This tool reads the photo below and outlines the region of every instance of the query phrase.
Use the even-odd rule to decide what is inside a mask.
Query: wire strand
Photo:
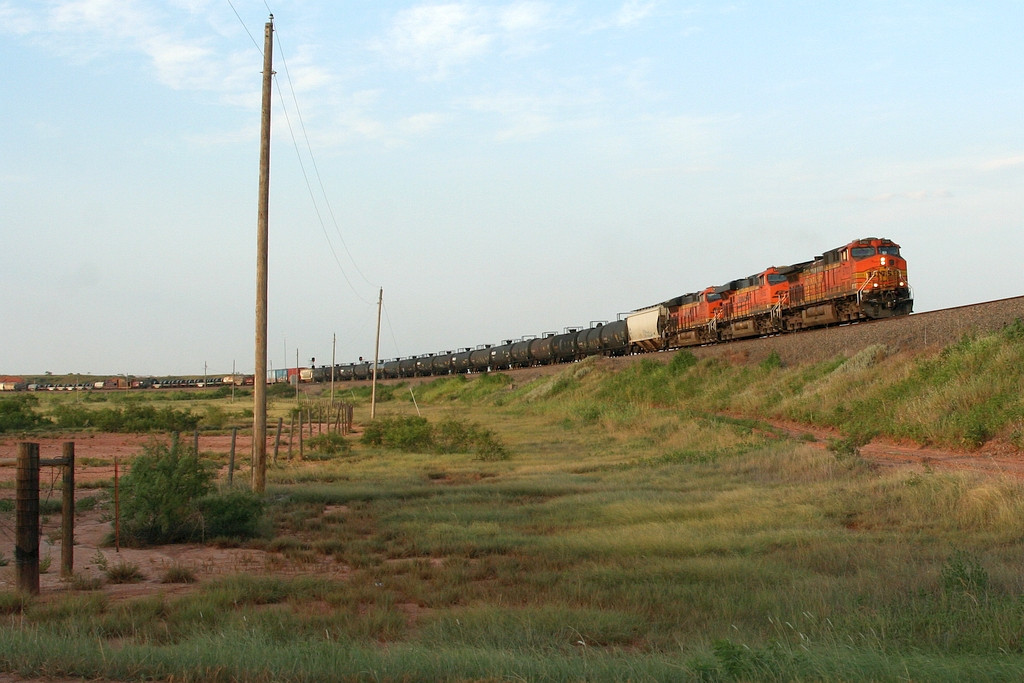
[[[228,3],[242,27],[249,36],[254,45],[262,57],[263,53],[262,49],[238,13],[231,0],[227,0]]]
[[[306,185],[314,211],[335,262],[346,283],[357,298],[364,303],[370,303],[368,299],[359,292],[350,278],[338,255],[330,238],[320,209],[296,138],[295,133],[279,80],[275,76],[275,82],[288,129],[304,181]],[[292,94],[296,113],[302,123],[301,114],[288,68],[282,42],[278,31],[278,50],[284,70],[285,76]],[[314,159],[307,135],[306,140],[311,160]],[[342,240],[350,259],[355,264],[347,247]],[[366,280],[365,275],[356,267],[356,271]],[[326,202],[326,192],[324,194]],[[305,133],[304,123],[303,132]]]

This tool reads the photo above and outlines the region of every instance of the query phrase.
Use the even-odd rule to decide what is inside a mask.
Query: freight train
[[[620,355],[680,348],[912,313],[913,298],[907,277],[907,265],[896,242],[882,238],[863,238],[828,251],[810,261],[779,267],[773,266],[751,276],[637,309],[616,321],[515,340],[506,340],[502,343],[389,360],[377,364],[378,377],[393,378],[493,371],[575,361],[593,355]],[[333,378],[341,380],[362,380],[372,378],[373,362],[360,362],[333,366]],[[330,365],[314,369],[313,381],[330,380],[332,373]]]

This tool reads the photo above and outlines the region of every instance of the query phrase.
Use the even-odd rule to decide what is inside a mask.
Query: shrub
[[[352,447],[346,438],[338,432],[327,432],[313,437],[305,441],[305,446],[311,453],[329,456],[349,453]]]
[[[268,386],[266,390],[266,394],[268,398],[294,398],[296,395],[296,390],[295,386],[289,383],[276,383]]]
[[[143,545],[179,542],[196,538],[201,528],[201,517],[195,503],[211,491],[213,473],[192,451],[177,443],[171,446],[153,441],[132,463],[131,470],[122,481],[121,506],[121,531],[123,541],[128,545]]]
[[[50,420],[35,413],[32,407],[39,402],[37,397],[30,395],[0,399],[0,433],[33,429],[51,424]]]
[[[363,443],[370,445],[387,447],[405,451],[427,451],[433,447],[433,440],[431,426],[425,418],[414,416],[387,416],[368,425],[364,431],[362,438]]]
[[[463,453],[475,453],[481,460],[502,460],[509,458],[509,453],[499,437],[489,430],[474,423],[468,423],[450,418],[433,427],[425,418],[413,416],[390,416],[370,424],[364,431],[362,440],[365,444],[392,448],[408,452]]]
[[[196,506],[201,516],[203,529],[206,538],[251,538],[257,535],[264,510],[264,503],[261,497],[248,490],[242,489],[230,489],[223,492],[210,494],[198,500]]]
[[[135,433],[155,431],[191,431],[198,425],[200,417],[187,410],[179,410],[169,407],[157,408],[151,405],[128,404],[122,407],[107,407],[92,411],[79,405],[57,405],[54,410],[56,424],[63,429],[77,429],[94,428],[100,431],[116,433]]]
[[[460,452],[467,452],[476,438],[478,429],[473,425],[453,419],[446,419],[434,427],[434,439],[437,450],[443,453]]]
[[[509,458],[510,454],[503,442],[490,430],[484,430],[477,437],[473,451],[479,460],[488,461],[505,460]]]
[[[216,405],[211,405],[206,408],[206,414],[203,421],[205,425],[213,429],[221,429],[226,425],[229,417],[227,412],[223,407]]]

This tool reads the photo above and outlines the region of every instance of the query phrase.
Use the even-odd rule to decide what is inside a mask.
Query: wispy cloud
[[[954,197],[952,190],[942,189],[940,190],[915,190],[883,193],[871,196],[855,195],[845,197],[848,201],[859,203],[865,202],[872,203],[917,202],[940,201]]]
[[[610,14],[600,17],[593,21],[590,26],[590,31],[601,31],[613,29],[625,29],[637,26],[654,15],[659,3],[655,0],[626,0],[618,9]]]
[[[540,39],[545,33],[564,26],[569,11],[538,0],[522,0],[502,5],[490,6],[466,2],[426,4],[399,11],[395,14],[387,31],[372,47],[394,63],[420,72],[427,77],[436,80],[447,78],[458,68],[497,54],[519,56],[534,54],[550,47]]]
[[[497,21],[503,29],[510,32],[531,31],[540,30],[547,27],[553,13],[551,8],[548,4],[540,2],[518,2],[497,10]]]
[[[1024,154],[993,159],[982,163],[981,168],[986,171],[999,170],[1020,166],[1024,166]]]
[[[453,67],[470,61],[486,53],[494,41],[492,24],[486,12],[468,4],[442,4],[416,7],[398,13],[384,40],[378,43],[377,48],[389,58],[419,70],[430,72],[434,78],[443,78]]]
[[[200,13],[204,6],[202,2],[176,3],[180,9],[129,0],[64,0],[35,6],[30,9],[13,7],[9,2],[0,6],[0,17],[10,30],[76,63],[88,63],[108,55],[131,53],[142,55],[161,84],[174,89],[222,89],[234,80],[235,60],[217,50],[214,44],[216,34],[212,32],[201,38],[187,38],[174,17],[181,8],[191,14]]]
[[[615,17],[615,25],[622,27],[628,27],[638,24],[651,15],[656,5],[655,2],[644,0],[628,0],[619,10]]]

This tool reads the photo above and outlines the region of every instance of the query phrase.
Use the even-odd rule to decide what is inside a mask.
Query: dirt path
[[[859,448],[861,456],[883,467],[925,467],[973,471],[1002,476],[1024,478],[1024,452],[1005,442],[991,441],[976,451],[928,447],[911,444],[904,444],[885,438],[877,438]],[[762,419],[794,439],[805,439],[808,435],[814,438],[813,444],[821,448],[828,448],[830,440],[841,438],[841,434],[835,429],[813,427],[785,421]]]

